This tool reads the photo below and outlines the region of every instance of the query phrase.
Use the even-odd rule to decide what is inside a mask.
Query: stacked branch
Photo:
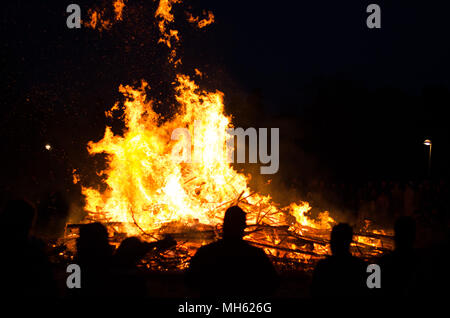
[[[225,211],[229,206],[238,204],[248,211],[247,218],[251,224],[248,225],[245,238],[248,242],[265,250],[276,264],[299,266],[313,266],[318,259],[327,255],[328,249],[330,230],[313,228],[296,223],[288,212],[275,208],[261,200],[255,204],[251,204],[248,199],[255,194],[254,192],[246,196],[241,192],[236,198],[223,203],[210,210],[209,214],[216,224],[222,224]],[[184,225],[178,222],[169,223],[163,226],[158,231],[147,232],[136,221],[133,214],[133,223],[126,224],[119,222],[103,222],[113,233],[112,239],[117,244],[127,236],[121,230],[125,226],[135,226],[140,232],[144,240],[154,241],[170,234],[177,242],[177,246],[165,252],[149,255],[145,262],[147,266],[153,269],[163,270],[182,269],[188,265],[190,259],[198,248],[221,237],[221,226],[208,225],[197,223],[193,225]],[[387,235],[365,232],[357,232],[354,237],[361,237],[381,242],[381,247],[372,245],[367,242],[354,242],[353,249],[363,257],[368,258],[377,256],[389,249],[392,245],[392,237]],[[79,226],[79,224],[68,224],[66,234]],[[284,224],[279,220],[286,220]]]

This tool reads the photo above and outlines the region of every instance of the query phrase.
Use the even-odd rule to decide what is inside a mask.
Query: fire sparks
[[[161,36],[158,43],[163,43],[171,50],[169,56],[169,62],[175,66],[181,63],[181,59],[176,59],[176,54],[175,43],[178,43],[180,41],[179,34],[178,30],[172,29],[169,28],[169,25],[174,22],[174,17],[171,11],[174,4],[181,2],[181,0],[160,0],[158,7],[155,13],[155,17],[158,21],[158,25]]]
[[[85,26],[100,31],[106,30],[110,30],[112,26],[115,22],[123,20],[123,10],[125,6],[124,0],[114,0],[112,5],[114,12],[114,18],[108,18],[106,9],[89,9],[88,12],[89,19],[83,23]]]
[[[191,14],[189,13],[187,13],[188,18],[188,22],[189,22],[196,25],[199,28],[203,28],[213,23],[215,18],[212,12],[210,11],[208,11],[208,17],[203,19],[200,19],[199,17],[195,17]]]
[[[104,12],[102,11],[95,11],[90,9],[89,11],[88,9],[89,20],[84,23],[84,25],[93,29],[96,29],[100,31],[107,30],[111,28],[111,24],[110,20],[106,19],[104,19]]]
[[[73,183],[76,184],[80,182],[80,176],[78,174],[76,169],[73,169],[72,171]]]
[[[116,0],[113,4],[115,15],[115,17],[117,21],[121,21],[122,19],[122,15],[123,9],[125,6],[124,0]]]
[[[155,13],[155,17],[160,20],[159,21],[158,23],[159,29],[164,38],[165,37],[166,37],[170,40],[167,42],[163,42],[166,43],[169,47],[171,46],[170,41],[171,34],[170,29],[168,33],[167,32],[168,25],[174,21],[174,17],[172,13],[171,14],[172,6],[175,4],[180,2],[180,0],[160,0],[159,3],[158,7]],[[160,41],[165,41],[162,39],[160,39]]]

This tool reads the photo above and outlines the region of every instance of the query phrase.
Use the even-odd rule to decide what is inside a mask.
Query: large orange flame
[[[105,153],[109,167],[102,174],[108,187],[104,192],[88,187],[83,187],[83,193],[86,197],[86,209],[93,219],[127,224],[126,231],[130,234],[138,234],[139,230],[136,226],[135,221],[143,230],[150,231],[160,228],[163,223],[174,221],[191,222],[195,219],[204,224],[216,224],[221,222],[223,209],[216,209],[225,203],[234,201],[239,196],[256,210],[263,206],[265,211],[279,212],[278,215],[265,219],[265,222],[280,224],[284,222],[283,213],[272,203],[270,197],[252,193],[248,186],[248,176],[237,172],[228,161],[225,147],[228,137],[226,130],[232,126],[230,118],[224,114],[223,95],[220,91],[208,92],[202,90],[186,75],[177,75],[176,98],[180,106],[179,111],[172,119],[164,121],[153,109],[146,95],[147,83],[143,81],[140,89],[121,85],[119,90],[127,98],[122,107],[124,114],[125,130],[122,136],[113,134],[111,128],[107,127],[103,139],[97,142],[90,142],[88,149],[90,154]],[[177,162],[172,154],[177,144],[185,141],[171,139],[171,134],[177,128],[187,128],[192,136],[192,163]],[[315,228],[329,228],[329,218],[319,222],[309,220],[305,214],[310,206],[306,203],[292,204],[290,209],[299,223]],[[249,213],[249,223],[257,221],[256,213]],[[113,111],[119,108],[118,104],[114,104]]]

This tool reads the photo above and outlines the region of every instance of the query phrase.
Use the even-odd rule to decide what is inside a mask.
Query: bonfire
[[[85,198],[84,210],[89,214],[83,222],[100,222],[107,226],[111,236],[111,242],[117,244],[127,236],[139,236],[142,240],[153,242],[170,235],[177,241],[176,246],[158,254],[153,254],[146,259],[145,264],[155,270],[181,270],[188,266],[189,260],[199,247],[219,238],[225,210],[232,205],[240,205],[247,213],[247,231],[244,239],[265,250],[277,266],[290,269],[311,267],[320,258],[329,253],[328,241],[331,228],[335,222],[330,211],[323,211],[315,218],[310,217],[310,203],[300,200],[283,207],[276,203],[270,195],[255,192],[249,187],[250,175],[237,171],[227,159],[226,145],[230,137],[226,131],[233,127],[232,118],[224,113],[224,94],[219,91],[207,91],[199,87],[189,74],[177,74],[174,84],[174,95],[178,104],[178,111],[171,118],[164,118],[153,109],[154,101],[151,96],[151,84],[143,80],[139,88],[121,84],[119,90],[125,101],[114,104],[105,116],[121,118],[125,128],[120,134],[113,133],[112,128],[107,126],[102,140],[89,142],[87,149],[92,156],[103,155],[106,160],[106,169],[95,172],[104,179],[104,184],[93,187],[83,185],[82,177],[76,176],[75,181],[82,183],[82,193]],[[159,42],[170,49],[169,62],[175,69],[181,61],[176,52],[176,44],[180,39],[178,31],[172,28],[174,21],[171,9],[178,0],[161,0],[155,16],[161,35]],[[377,256],[392,247],[391,237],[382,231],[369,232],[363,228],[358,230],[352,250],[366,259]],[[174,154],[186,140],[173,138],[173,131],[179,128],[187,129],[192,137],[192,160],[188,162],[174,160]],[[69,225],[66,232],[65,241],[70,241],[77,236],[76,225]],[[188,17],[202,28],[207,24],[203,19]],[[214,21],[213,14],[208,12],[208,24]]]

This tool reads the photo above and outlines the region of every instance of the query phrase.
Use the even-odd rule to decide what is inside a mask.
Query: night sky
[[[175,27],[182,33],[179,54],[184,63],[177,71],[192,75],[196,67],[206,75],[197,81],[205,88],[224,91],[227,112],[233,114],[235,125],[245,127],[279,127],[281,136],[280,171],[278,177],[289,183],[293,177],[308,180],[319,178],[349,182],[375,179],[410,180],[424,178],[427,166],[427,152],[422,140],[430,137],[433,142],[432,174],[436,178],[448,178],[450,153],[448,148],[450,135],[447,110],[450,105],[448,20],[449,4],[405,1],[234,1],[205,1],[187,1],[174,7]],[[69,30],[66,26],[66,6],[75,1],[12,1],[2,4],[1,23],[1,127],[2,146],[1,185],[2,197],[17,195],[37,196],[47,191],[80,191],[69,182],[74,168],[89,181],[92,171],[102,166],[101,160],[88,157],[85,143],[101,138],[107,123],[120,130],[120,124],[104,119],[104,112],[120,98],[118,84],[137,84],[142,78],[148,81],[159,112],[169,114],[176,108],[171,84],[175,74],[167,64],[167,48],[157,43],[158,33],[153,16],[157,4],[153,1],[128,0],[124,12],[124,20],[103,33],[86,28]],[[198,16],[204,10],[214,12],[216,23],[199,31],[186,21],[186,10]],[[374,2],[381,6],[382,29],[368,29],[366,25],[366,6]],[[111,7],[111,1],[78,1],[84,15],[89,7]],[[53,145],[50,152],[44,148],[46,143]]]

